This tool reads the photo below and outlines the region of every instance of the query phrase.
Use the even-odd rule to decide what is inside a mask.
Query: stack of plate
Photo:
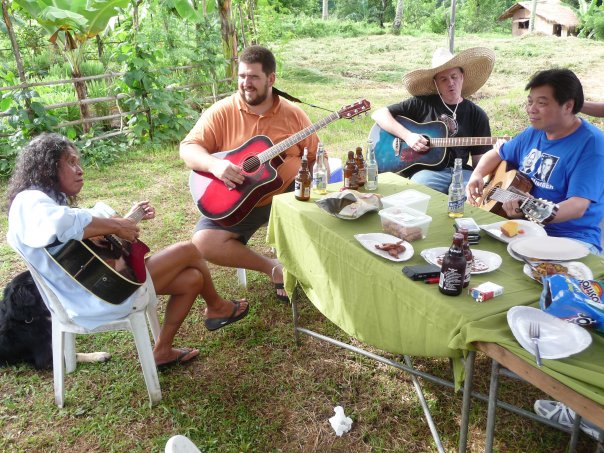
[[[533,261],[569,261],[583,258],[590,253],[588,247],[581,243],[568,238],[552,237],[528,237],[518,239],[510,242],[507,248],[509,254],[514,258],[520,261],[528,260]]]

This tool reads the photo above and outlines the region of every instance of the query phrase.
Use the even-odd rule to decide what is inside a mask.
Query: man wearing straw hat
[[[396,116],[405,117],[417,123],[441,121],[447,125],[448,137],[489,137],[491,133],[488,117],[483,110],[467,98],[483,86],[493,69],[495,58],[494,52],[487,48],[478,47],[465,50],[454,56],[447,49],[437,48],[433,55],[431,68],[412,71],[403,77],[403,84],[412,97],[399,103],[378,109],[371,117],[383,130],[401,139],[414,151],[422,153],[437,152],[437,150],[430,151],[428,140],[425,136],[411,131],[397,121]],[[403,171],[403,175],[409,177],[415,182],[423,184],[447,194],[451,179],[452,168],[456,157],[462,158],[465,182],[471,174],[472,168],[468,163],[471,155],[472,166],[477,163],[481,156],[493,146],[474,146],[472,147],[448,147],[442,161],[436,166],[425,169],[420,166],[413,166]]]

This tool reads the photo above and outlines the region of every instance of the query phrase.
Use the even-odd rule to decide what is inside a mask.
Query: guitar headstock
[[[520,208],[527,218],[529,220],[541,225],[554,219],[559,208],[558,205],[549,201],[535,198],[528,198],[521,204]]]
[[[365,99],[362,100],[357,102],[353,104],[342,107],[337,113],[340,118],[352,118],[360,114],[368,111],[372,107],[369,101]]]

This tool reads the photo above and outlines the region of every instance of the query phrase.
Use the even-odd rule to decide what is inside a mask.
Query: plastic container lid
[[[382,198],[382,203],[385,208],[393,207],[408,206],[413,208],[423,213],[427,211],[428,206],[431,196],[413,189],[408,189],[392,195],[387,196]]]

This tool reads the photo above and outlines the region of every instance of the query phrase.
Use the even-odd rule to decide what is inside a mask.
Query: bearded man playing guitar
[[[469,179],[472,167],[467,164],[471,155],[472,166],[477,163],[481,155],[492,148],[495,140],[489,141],[491,133],[488,117],[483,110],[467,98],[478,90],[487,80],[494,66],[495,55],[490,49],[478,47],[465,50],[454,56],[447,49],[437,48],[433,55],[431,68],[412,71],[403,77],[403,85],[413,97],[398,103],[376,110],[372,116],[377,125],[387,133],[404,141],[403,146],[406,151],[393,150],[388,141],[377,139],[376,154],[379,171],[398,171],[415,182],[426,185],[440,192],[448,193],[455,158],[462,158],[465,182]],[[431,146],[430,138],[444,138],[429,126],[439,124],[444,123],[437,131],[444,130],[445,140],[452,136],[454,144],[435,149]],[[467,137],[481,138],[485,141],[461,140]],[[387,141],[386,146],[380,146],[380,141]]]
[[[303,110],[273,92],[275,80],[276,63],[273,54],[267,49],[260,46],[250,46],[240,55],[238,70],[238,92],[216,103],[203,113],[200,119],[180,145],[180,156],[191,170],[208,173],[215,183],[225,184],[234,194],[247,184],[249,172],[240,165],[212,155],[218,152],[236,149],[255,136],[266,136],[275,144],[310,126],[311,122]],[[245,245],[256,230],[268,222],[273,195],[287,191],[292,185],[300,165],[304,148],[308,149],[309,166],[314,163],[318,140],[317,135],[313,133],[303,140],[286,149],[275,158],[278,162],[276,174],[281,183],[275,190],[264,195],[248,214],[230,226],[202,215],[196,227],[192,240],[206,260],[218,265],[249,269],[265,273],[272,279],[278,300],[289,301],[283,286],[283,271],[279,261],[257,253]],[[218,204],[224,200],[215,200]]]
[[[484,178],[492,173],[503,160],[507,162],[508,170],[519,169],[530,169],[526,175],[534,183],[529,195],[559,204],[555,217],[544,226],[549,236],[572,238],[585,243],[593,254],[602,252],[600,224],[604,214],[604,134],[597,128],[576,115],[583,107],[584,98],[582,86],[576,75],[568,69],[552,69],[536,73],[525,87],[529,91],[526,109],[531,125],[512,140],[498,146],[484,155],[472,174],[466,188],[467,200],[474,205],[480,205],[484,186]],[[502,206],[508,218],[523,218],[523,213],[519,201],[515,199],[504,202]],[[527,165],[527,159],[534,159],[536,150],[538,156],[534,165]]]

